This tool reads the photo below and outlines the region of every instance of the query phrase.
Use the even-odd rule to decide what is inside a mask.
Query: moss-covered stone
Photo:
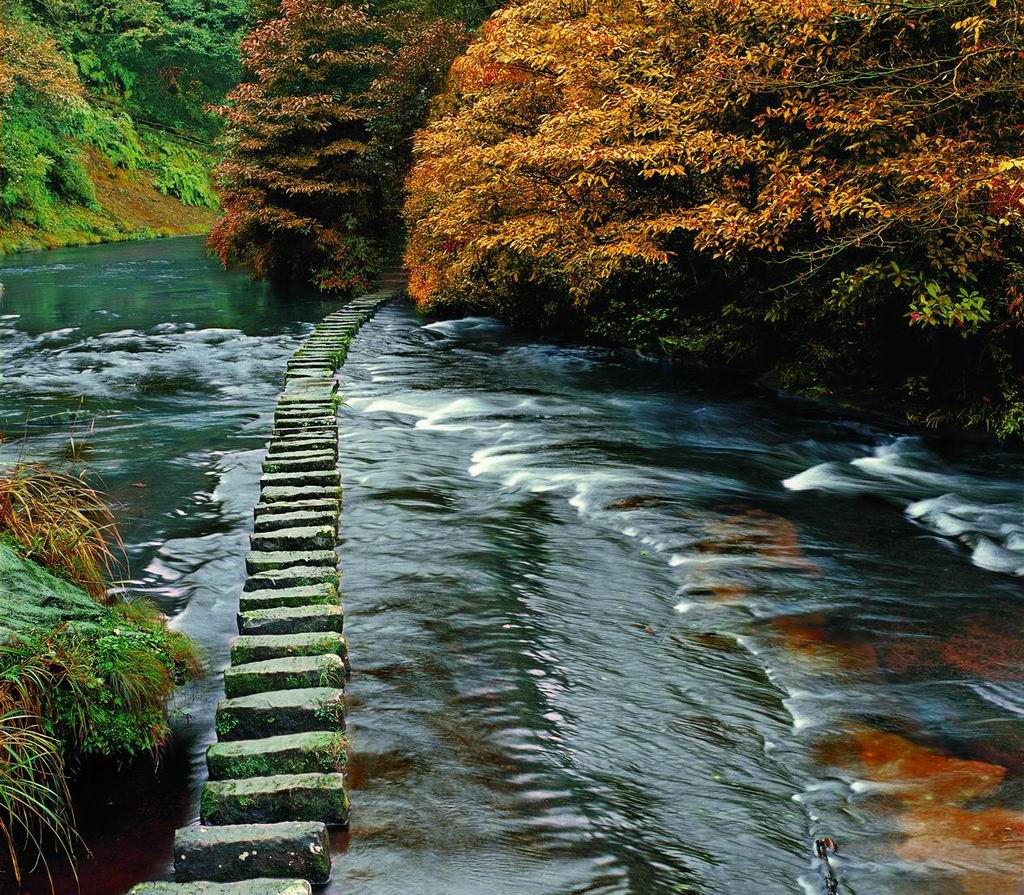
[[[246,880],[254,877],[273,879],[304,879],[313,884],[325,884],[330,876],[330,849],[326,825],[316,822],[287,822],[270,824],[253,824],[182,828],[177,831],[174,841],[175,880],[179,882],[207,881],[222,882]]]
[[[84,591],[64,580],[56,577],[34,563],[23,559],[10,547],[0,543],[0,641],[5,629],[20,631],[32,629],[52,629],[65,622],[97,623],[104,617],[104,610]]]
[[[220,883],[207,881],[188,883],[154,882],[143,883],[132,888],[127,895],[312,895],[312,889],[309,882],[305,880],[252,879],[231,883]]]
[[[324,487],[340,487],[341,479],[340,473],[335,467],[324,470],[300,471],[289,471],[263,474],[260,481],[261,488],[274,487],[306,487],[310,485],[316,485]]]
[[[233,665],[238,665],[287,657],[320,655],[333,653],[345,659],[347,648],[344,636],[334,631],[324,632],[276,635],[243,635],[236,638],[231,646],[231,660]]]
[[[214,825],[260,823],[274,823],[292,821],[318,821],[331,826],[347,825],[349,814],[349,805],[344,774],[295,774],[222,781],[210,781],[203,785],[200,802],[200,813],[204,825]]]
[[[275,410],[275,420],[294,419],[303,419],[311,417],[321,417],[332,418],[337,405],[333,400],[324,401],[290,402],[278,406]]]
[[[252,551],[246,555],[246,570],[250,575],[299,566],[320,566],[335,567],[338,562],[338,556],[331,544],[331,549],[317,550]]]
[[[273,531],[256,532],[251,537],[250,546],[253,551],[263,553],[271,553],[283,551],[333,551],[337,542],[336,527],[332,524],[283,528]]]
[[[210,746],[207,752],[207,766],[212,780],[235,779],[283,774],[320,773],[335,773],[343,771],[347,763],[347,741],[339,731],[312,731],[304,733],[274,736],[248,740],[219,742]]]
[[[232,666],[224,672],[225,693],[230,699],[271,691],[316,688],[343,688],[345,681],[345,667],[341,657],[333,653],[314,656],[300,656],[269,660]]]
[[[261,486],[261,501],[265,503],[290,502],[302,500],[332,500],[341,502],[342,490],[340,485],[327,486],[315,484],[286,486],[282,485]]]
[[[297,566],[284,569],[267,571],[252,575],[245,581],[244,592],[272,589],[286,589],[327,584],[333,585],[336,590],[340,585],[340,575],[337,568],[325,566]]]
[[[267,634],[292,634],[330,631],[343,632],[344,614],[340,605],[320,605],[268,608],[243,612],[239,613],[239,628],[241,633],[246,635]]]
[[[333,451],[318,451],[314,452],[297,452],[290,454],[272,456],[263,462],[263,474],[321,471],[330,471],[336,468],[337,461]]]
[[[221,701],[216,710],[216,729],[220,740],[224,742],[254,739],[313,731],[344,731],[344,692],[339,688],[315,687],[311,688],[260,693]]]
[[[283,500],[266,503],[258,503],[254,508],[254,518],[258,524],[263,517],[270,516],[280,516],[285,513],[307,512],[326,513],[332,513],[335,518],[340,514],[341,506],[341,494],[333,494],[326,497],[303,498],[292,500]]]
[[[259,590],[243,593],[240,598],[240,612],[244,612],[279,607],[289,607],[311,605],[340,605],[340,599],[337,588],[331,584],[321,584],[312,586]]]
[[[269,442],[267,450],[268,456],[272,458],[280,455],[306,451],[317,450],[328,451],[337,456],[337,435],[336,430],[323,436],[313,436],[307,433],[299,433],[294,436],[280,436]]]

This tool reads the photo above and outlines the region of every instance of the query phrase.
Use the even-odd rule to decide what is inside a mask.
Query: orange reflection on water
[[[858,728],[845,745],[852,745],[861,775],[898,803],[897,823],[904,836],[894,851],[906,861],[930,865],[955,877],[966,895],[1013,895],[1019,893],[1024,871],[1024,813],[1000,807],[967,807],[976,800],[997,793],[1007,772],[1002,766],[953,757],[894,734],[870,728]]]

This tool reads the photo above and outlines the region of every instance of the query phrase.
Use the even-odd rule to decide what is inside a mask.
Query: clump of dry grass
[[[26,852],[36,854],[36,866],[40,863],[49,868],[43,856],[54,847],[73,864],[74,845],[77,839],[70,799],[67,791],[62,744],[54,737],[40,729],[38,717],[13,709],[0,712],[0,845],[6,853],[16,884],[21,882],[22,871],[20,857]]]
[[[20,462],[0,469],[0,531],[19,545],[26,557],[48,568],[55,574],[71,581],[98,600],[105,601],[108,581],[123,546],[114,517],[100,492],[72,473],[52,470],[42,463]]]

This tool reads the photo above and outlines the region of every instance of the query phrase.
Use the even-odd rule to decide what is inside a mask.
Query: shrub
[[[3,845],[16,883],[21,881],[20,853],[28,851],[40,856],[55,842],[65,858],[71,859],[75,843],[74,820],[66,787],[62,745],[56,738],[40,730],[37,716],[20,711],[15,700],[5,703],[6,692],[0,688],[0,841]]]
[[[632,341],[786,376],[790,385],[819,391],[856,382],[860,390],[905,391],[911,418],[991,427],[1002,434],[1020,433],[1024,340],[1024,77],[1023,14],[1003,0],[766,1],[630,0],[618,4],[523,0],[494,15],[454,71],[428,127],[418,138],[406,209],[411,292],[424,309],[454,311],[468,307]]]
[[[114,565],[115,555],[121,544],[113,516],[99,492],[74,475],[52,470],[40,463],[19,463],[0,470],[0,532],[13,542],[22,554],[72,582],[96,598],[105,598],[107,579]]]

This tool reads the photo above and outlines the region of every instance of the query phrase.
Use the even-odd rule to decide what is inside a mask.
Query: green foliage
[[[163,195],[173,195],[186,205],[215,209],[218,205],[218,199],[211,180],[212,158],[211,154],[155,133],[147,136],[147,144],[155,149],[147,167],[154,172],[154,184]]]
[[[72,861],[76,836],[66,785],[65,761],[67,755],[100,755],[126,759],[145,752],[155,755],[169,733],[166,704],[172,689],[198,674],[198,662],[192,645],[184,635],[168,629],[156,608],[142,602],[123,602],[103,609],[98,621],[78,626],[63,624],[52,630],[23,632],[0,646],[0,842],[5,840],[16,878],[20,877],[20,859],[51,853],[54,840],[63,855]]]
[[[105,610],[99,624],[80,628],[66,624],[47,632],[29,632],[0,647],[0,703],[4,698],[37,717],[42,731],[60,741],[76,753],[125,757],[158,750],[169,733],[166,704],[172,690],[197,674],[198,666],[194,650],[185,635],[169,630],[155,608],[142,602],[121,602]]]
[[[75,64],[89,90],[123,104],[130,113],[167,125],[214,134],[215,123],[204,106],[218,102],[241,76],[237,46],[252,12],[248,0],[103,0],[21,0],[37,20],[52,31]]]
[[[53,113],[19,91],[5,103],[3,153],[0,159],[0,221],[21,221],[43,227],[62,203],[76,203],[95,208],[95,196],[91,182],[84,168],[78,148],[67,136],[81,116],[67,112]]]
[[[42,232],[48,242],[115,237],[127,226],[99,204],[92,178],[107,165],[134,174],[140,190],[152,189],[196,207],[213,209],[218,205],[210,176],[214,161],[210,144],[219,125],[206,106],[219,101],[241,74],[237,45],[251,13],[248,0],[150,0],[95,3],[90,0],[9,0],[0,27],[0,102],[3,118],[3,150],[0,154],[0,225],[14,234],[0,240],[0,251],[19,246],[19,233]]]
[[[117,167],[127,170],[137,170],[147,166],[148,159],[146,150],[132,120],[126,113],[114,111],[100,106],[88,107],[83,117],[77,135],[82,144],[93,147],[104,157]]]

